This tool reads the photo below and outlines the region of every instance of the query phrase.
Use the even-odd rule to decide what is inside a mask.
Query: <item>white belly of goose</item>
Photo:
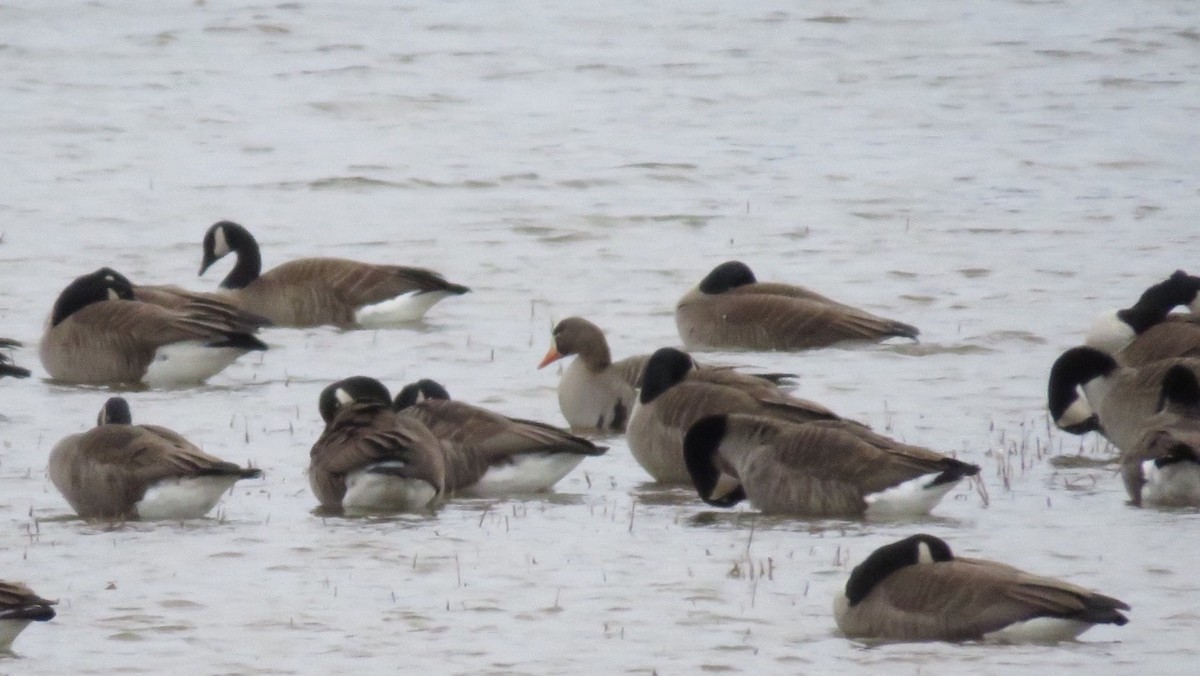
[[[1189,462],[1179,462],[1159,467],[1155,466],[1154,461],[1147,461],[1142,464],[1143,476],[1146,482],[1142,489],[1142,502],[1168,506],[1181,506],[1200,505],[1200,464]]]
[[[927,515],[959,482],[950,482],[930,486],[928,485],[938,474],[927,474],[902,483],[882,491],[864,496],[867,504],[866,517],[886,518]]]
[[[240,478],[236,475],[221,475],[180,478],[161,481],[149,488],[135,507],[138,517],[144,520],[182,520],[202,517],[212,509],[227,490]]]
[[[33,620],[10,620],[0,620],[0,651],[4,651],[8,650],[13,642],[17,637]]]
[[[415,511],[427,509],[437,496],[436,487],[424,480],[404,477],[393,474],[372,471],[373,468],[388,466],[393,463],[380,463],[349,474],[346,479],[346,492],[342,500],[343,510],[348,513],[363,513],[397,511]],[[403,467],[403,463],[394,463],[395,467]]]
[[[984,639],[1010,643],[1048,643],[1072,640],[1095,625],[1091,623],[1061,618],[1039,617],[1009,625],[1003,629],[983,635]]]
[[[462,495],[477,497],[499,497],[541,492],[548,490],[573,469],[581,463],[585,456],[567,453],[529,453],[514,457],[511,462],[493,465],[477,483],[460,491]]]
[[[454,293],[446,291],[417,292],[413,291],[382,302],[358,308],[355,313],[355,322],[363,328],[388,328],[398,324],[420,320],[433,305]]]
[[[191,384],[203,382],[228,366],[245,353],[244,349],[225,347],[211,347],[200,341],[186,341],[159,347],[142,380],[145,384],[155,387],[183,384]]]

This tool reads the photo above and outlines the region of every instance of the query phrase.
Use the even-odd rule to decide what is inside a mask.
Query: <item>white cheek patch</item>
[[[1189,310],[1194,314],[1200,313],[1200,295],[1199,293],[1192,302],[1188,304]]]
[[[1136,336],[1134,330],[1117,316],[1116,310],[1103,313],[1095,318],[1090,327],[1085,340],[1086,345],[1098,349],[1111,355],[1117,353],[1131,342]]]
[[[713,489],[710,499],[716,500],[720,500],[725,498],[737,490],[741,485],[739,480],[723,472],[718,477],[718,479]]]
[[[108,300],[116,301],[114,300],[120,300],[120,296],[115,290],[111,288],[107,290],[107,296]]]
[[[1094,416],[1094,412],[1092,408],[1083,397],[1077,396],[1073,402],[1055,422],[1061,428],[1065,428],[1084,423]]]
[[[918,555],[917,562],[920,564],[934,563],[934,559],[930,549],[928,543],[922,541],[918,543]]]
[[[216,258],[222,257],[228,254],[231,250],[228,244],[224,227],[218,227],[214,234],[214,246],[213,253]]]
[[[344,388],[337,388],[334,393],[337,400],[343,406],[352,404],[355,400],[353,396],[348,393]]]

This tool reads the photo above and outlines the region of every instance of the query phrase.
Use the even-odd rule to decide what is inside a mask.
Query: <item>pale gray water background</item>
[[[1177,267],[1194,267],[1199,207],[1195,153],[1200,144],[1200,11],[1193,2],[991,2],[970,3],[482,2],[374,3],[8,3],[0,7],[0,334],[28,342],[15,358],[42,376],[35,345],[54,297],[70,278],[108,264],[137,280],[213,289],[229,262],[197,280],[202,232],[221,217],[241,221],[260,238],[266,265],[317,254],[431,266],[475,292],[440,304],[412,331],[271,330],[268,354],[244,359],[200,389],[130,394],[136,419],[170,425],[215,454],[263,467],[266,479],[239,484],[211,520],[105,528],[76,521],[45,475],[46,454],[57,439],[90,426],[108,392],[49,385],[38,378],[0,382],[0,574],[61,600],[59,618],[26,631],[0,673],[465,673],[1000,673],[1016,671],[1191,673],[1200,662],[1197,512],[1133,510],[1110,470],[1056,471],[1038,451],[1076,452],[1081,440],[1047,429],[1043,397],[1048,366],[1100,310],[1125,305]],[[451,503],[430,516],[348,520],[316,517],[303,469],[320,425],[315,396],[333,378],[368,372],[392,385],[434,376],[459,398],[519,416],[558,422],[555,369],[535,370],[556,319],[579,313],[603,326],[617,357],[677,343],[672,304],[715,264],[734,257],[749,262],[762,278],[795,282],[921,327],[922,344],[712,357],[802,374],[796,392],[900,437],[982,464],[991,504],[966,487],[918,523],[877,524],[716,513],[687,492],[650,486],[620,437],[544,497]],[[923,529],[946,538],[959,553],[993,558],[1109,592],[1133,604],[1132,621],[1059,646],[863,645],[837,637],[829,606],[851,567],[877,546]]]

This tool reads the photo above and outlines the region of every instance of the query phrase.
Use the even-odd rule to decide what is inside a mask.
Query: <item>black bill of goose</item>
[[[257,324],[240,322],[223,312],[211,312],[199,306],[177,310],[135,300],[132,286],[126,278],[110,269],[103,268],[78,278],[66,287],[55,302],[39,348],[40,358],[47,372],[56,381],[83,384],[124,384],[143,383],[152,387],[200,383],[224,369],[239,357],[251,351],[268,349],[254,334]]]
[[[30,371],[16,365],[8,355],[0,352],[0,377],[6,376],[20,378],[25,378],[31,375]],[[11,349],[22,346],[20,342],[10,339],[4,338],[0,338],[0,349]]]
[[[1146,289],[1135,304],[1127,308],[1103,313],[1094,319],[1084,343],[1112,355],[1121,363],[1128,366],[1139,366],[1163,359],[1179,357],[1200,357],[1200,320],[1192,313],[1171,313],[1178,306],[1186,306],[1194,311],[1200,304],[1200,279],[1178,270],[1165,280]]]
[[[911,325],[877,316],[860,309],[840,303],[802,287],[779,283],[759,283],[749,266],[739,261],[730,261],[717,266],[694,288],[686,293],[676,306],[675,317],[678,330],[685,347],[689,349],[800,350],[823,347],[846,341],[879,341],[894,337],[916,339],[920,331]]]
[[[917,516],[926,514],[965,477],[977,475],[980,468],[918,446],[904,444],[843,421],[788,422],[754,415],[717,415],[703,418],[689,428],[683,442],[686,467],[701,499],[714,506],[729,507],[745,499],[762,512],[814,517],[860,516],[875,517]]]
[[[1131,451],[1120,454],[1122,476],[1132,504],[1139,507],[1145,504],[1164,506],[1200,506],[1200,384],[1194,371],[1185,366],[1176,364],[1163,376],[1159,412],[1146,421],[1143,433]]]
[[[473,405],[451,399],[445,388],[434,380],[422,379],[403,388],[396,398],[395,408],[403,416],[411,416],[425,425],[439,441],[444,452],[447,492],[456,495],[480,497],[496,497],[547,491],[586,458],[604,454],[608,448],[549,425],[534,421],[507,417]]]
[[[1056,426],[1069,433],[1081,435],[1091,431],[1099,432],[1121,451],[1130,452],[1141,435],[1148,419],[1158,411],[1164,375],[1174,366],[1180,365],[1200,374],[1200,359],[1182,358],[1158,360],[1137,368],[1119,365],[1114,357],[1095,348],[1080,346],[1068,350],[1058,357],[1051,368],[1048,384],[1048,406],[1050,415]]]
[[[242,225],[228,221],[221,221],[208,228],[203,240],[202,274],[216,261],[233,252],[238,261],[220,285],[244,311],[267,318],[277,326],[298,327],[332,325],[344,328],[382,328],[419,320],[441,299],[470,292],[467,287],[449,282],[436,272],[421,268],[375,264],[337,258],[303,258],[281,264],[264,273],[258,243]]]
[[[324,510],[347,515],[426,510],[436,505],[446,494],[444,460],[438,440],[418,419],[396,414],[389,390],[375,378],[355,376],[329,384],[319,395],[319,410],[327,426],[311,448],[308,474],[311,488]]]
[[[689,354],[674,348],[661,348],[650,356],[645,368],[643,383],[627,429],[627,441],[634,459],[659,483],[693,485],[683,455],[683,438],[689,427],[701,418],[711,415],[735,413],[757,414],[797,422],[820,420],[841,420],[835,413],[817,403],[790,396],[763,380],[723,369],[698,369]],[[847,421],[848,425],[860,425]]]
[[[0,652],[8,651],[16,638],[30,623],[47,621],[55,617],[56,613],[53,607],[58,602],[45,599],[39,596],[23,583],[0,580]]]
[[[834,597],[834,618],[845,637],[899,641],[946,641],[1055,642],[1073,639],[1098,624],[1126,625],[1128,618],[1120,612],[1131,608],[1119,600],[1058,579],[1033,574],[999,562],[954,556],[947,542],[931,535],[918,534],[877,549],[852,570],[843,592]]]
[[[133,425],[128,402],[119,396],[107,400],[98,417],[97,426],[85,432],[68,436],[55,445],[49,456],[49,474],[52,482],[79,516],[86,519],[117,520],[182,520],[204,517],[236,481],[262,476],[261,470],[239,466],[208,454],[174,431],[157,425]]]

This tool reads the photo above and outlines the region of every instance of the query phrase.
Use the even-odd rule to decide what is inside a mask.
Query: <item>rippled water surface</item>
[[[1133,510],[1110,468],[1054,469],[1050,455],[1104,449],[1048,428],[1043,397],[1048,366],[1100,310],[1126,305],[1175,268],[1196,266],[1200,14],[1192,2],[989,1],[972,3],[482,2],[374,3],[10,3],[0,7],[0,233],[0,334],[27,342],[14,356],[40,377],[0,383],[0,574],[60,600],[59,618],[25,631],[0,673],[386,673],[405,667],[430,673],[997,673],[1030,669],[1188,674],[1200,662],[1197,512]],[[750,262],[761,278],[794,282],[921,327],[922,343],[714,357],[801,375],[796,392],[889,433],[983,465],[987,497],[965,486],[919,523],[812,521],[713,510],[686,491],[651,486],[618,436],[545,497],[452,502],[433,514],[374,519],[320,518],[303,471],[320,426],[315,395],[332,379],[365,372],[396,386],[434,376],[458,398],[515,415],[558,422],[555,369],[536,370],[555,320],[578,313],[602,325],[617,357],[676,343],[673,302],[715,264],[734,257]],[[421,325],[397,331],[270,330],[270,352],[244,359],[200,389],[130,393],[136,419],[170,425],[213,453],[264,468],[265,479],[239,484],[209,520],[102,527],[77,521],[45,476],[46,453],[58,438],[89,427],[108,392],[46,384],[35,347],[53,298],[70,278],[108,264],[137,280],[213,289],[229,262],[197,279],[202,232],[221,217],[241,221],[259,237],[267,266],[309,254],[426,265],[475,290],[435,307]],[[945,537],[960,553],[997,559],[1106,591],[1133,605],[1129,626],[1095,628],[1079,642],[1054,646],[864,645],[837,637],[829,607],[851,567],[877,546],[922,529]]]

